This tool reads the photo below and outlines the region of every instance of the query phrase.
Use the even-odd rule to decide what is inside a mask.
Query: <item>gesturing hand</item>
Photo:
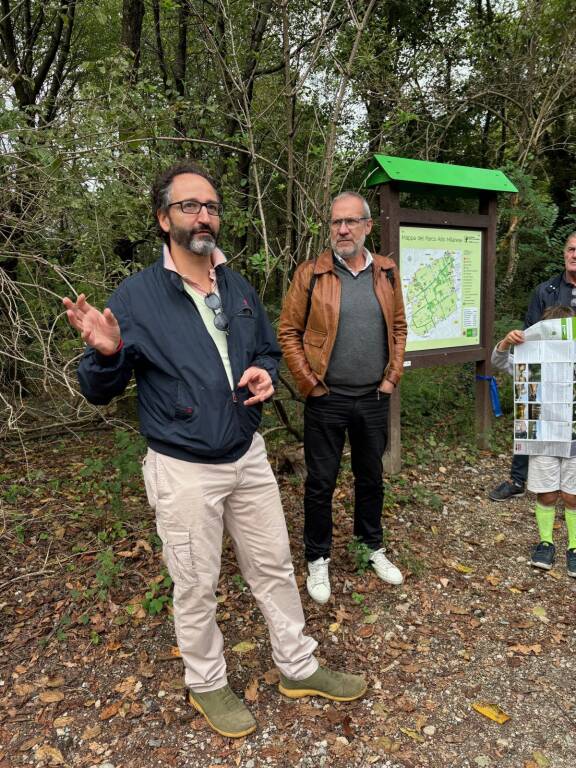
[[[103,355],[110,355],[115,353],[118,348],[121,338],[120,328],[115,317],[110,309],[106,307],[102,313],[87,302],[84,294],[80,294],[75,302],[67,297],[63,298],[63,304],[66,309],[66,314],[72,327],[79,331],[83,340]]]
[[[258,367],[250,366],[243,374],[238,384],[238,387],[247,386],[253,396],[245,401],[244,405],[249,406],[266,400],[273,395],[274,389],[271,378],[267,371]]]

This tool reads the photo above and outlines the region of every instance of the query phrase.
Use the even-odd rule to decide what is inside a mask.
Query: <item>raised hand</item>
[[[249,406],[267,400],[274,392],[274,387],[270,376],[266,370],[255,366],[250,366],[243,374],[238,384],[238,387],[247,386],[253,396],[245,401],[244,405]]]
[[[117,351],[121,338],[120,328],[115,317],[109,308],[105,308],[103,313],[88,303],[84,294],[80,294],[75,302],[67,297],[63,298],[63,304],[66,309],[66,314],[72,327],[79,331],[83,340],[102,354],[107,355],[113,354]]]

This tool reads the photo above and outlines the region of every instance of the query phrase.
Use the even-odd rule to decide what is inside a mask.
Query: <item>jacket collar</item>
[[[315,263],[314,270],[314,274],[321,274],[333,271],[334,267],[334,261],[332,251],[331,249],[325,249],[318,257]],[[384,269],[388,269],[395,266],[395,262],[389,257],[373,253],[372,255],[373,259],[372,265],[375,272]]]

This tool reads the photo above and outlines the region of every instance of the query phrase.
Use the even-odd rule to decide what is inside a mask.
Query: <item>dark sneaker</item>
[[[542,541],[532,550],[531,565],[538,568],[546,570],[550,570],[554,564],[555,554],[555,546],[551,543]]]
[[[248,735],[256,729],[257,723],[251,713],[245,705],[227,685],[214,691],[201,693],[189,690],[188,695],[189,703],[204,716],[211,728],[223,736],[237,738]]]
[[[320,667],[312,675],[302,680],[291,680],[280,674],[279,691],[286,696],[294,699],[309,696],[318,696],[336,701],[352,701],[362,696],[367,688],[366,681],[362,676],[333,671]]]
[[[515,497],[522,497],[525,493],[525,484],[518,484],[513,481],[505,481],[498,486],[490,491],[488,495],[491,500],[496,501],[506,501]]]
[[[566,550],[566,555],[567,567],[568,575],[572,577],[576,577],[576,548]]]

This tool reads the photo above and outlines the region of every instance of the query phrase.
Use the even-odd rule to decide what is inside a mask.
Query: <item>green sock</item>
[[[567,528],[568,536],[568,549],[576,548],[576,509],[571,509],[565,508],[565,519]]]
[[[556,510],[555,507],[546,507],[537,502],[535,512],[541,542],[542,541],[552,543],[553,541],[553,528]],[[576,516],[575,518],[575,525],[576,523]]]

